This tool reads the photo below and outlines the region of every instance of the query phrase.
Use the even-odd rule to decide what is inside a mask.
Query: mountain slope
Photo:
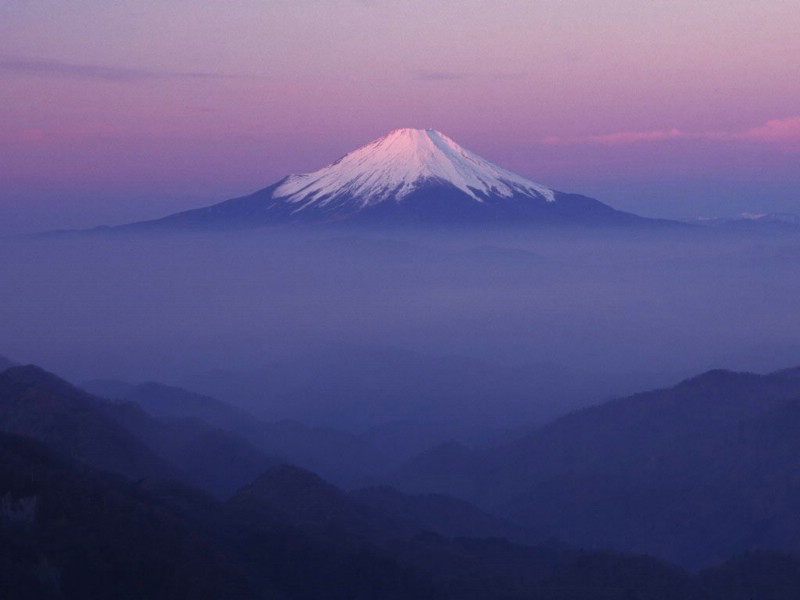
[[[195,448],[195,458],[206,455],[212,463],[211,448],[221,450],[216,471],[214,492],[227,494],[254,478],[267,467],[282,462],[295,464],[314,471],[344,486],[361,485],[373,478],[374,474],[387,470],[387,460],[378,443],[359,435],[331,428],[310,426],[294,421],[269,422],[213,397],[154,382],[134,385],[111,381],[85,383],[83,387],[130,406],[125,409],[119,406],[109,409],[129,427],[136,429],[141,437],[158,448],[171,449],[170,456],[182,457],[181,464],[193,465],[191,447]],[[135,404],[156,418],[157,424],[150,423],[130,407]],[[239,458],[233,463],[245,468],[237,474],[236,469],[225,469],[224,459]],[[241,382],[234,376],[232,387]],[[268,395],[269,389],[264,387],[260,393]],[[265,462],[264,456],[279,458]],[[258,459],[255,449],[261,454],[262,460]]]
[[[119,473],[134,479],[146,477],[180,479],[221,496],[227,496],[276,462],[242,437],[196,418],[172,419],[156,419],[133,403],[112,403],[91,395],[36,367],[12,367],[0,375],[0,431],[30,436],[79,461],[98,469]]]
[[[1,372],[16,365],[16,363],[15,363],[9,359],[1,355],[0,356],[0,372]]]
[[[133,435],[103,412],[100,401],[51,374],[34,366],[11,367],[0,374],[0,431],[33,437],[74,459],[99,469],[120,473],[132,478],[151,477],[174,477],[176,470]]]
[[[800,552],[800,515],[795,508],[800,492],[800,382],[794,370],[762,375],[713,370],[668,389],[639,394],[573,413],[520,439],[482,452],[449,452],[439,448],[404,466],[395,481],[402,489],[435,491],[462,496],[529,528],[581,546],[651,554],[693,567],[716,563],[736,553],[763,548]]]
[[[446,182],[478,202],[497,196],[509,198],[519,194],[551,202],[555,201],[554,192],[491,163],[460,146],[450,138],[435,130],[399,129],[349,154],[332,164],[314,173],[289,176],[275,191],[276,197],[284,197],[301,210],[314,205],[335,206],[338,201],[347,202],[349,196],[364,198],[365,204],[373,205],[389,200],[401,201],[410,196],[427,181]],[[344,197],[338,196],[344,192],[348,193]]]
[[[224,498],[278,462],[243,437],[232,431],[217,427],[197,418],[155,418],[133,402],[104,405],[104,412],[161,456],[179,469],[182,480]]]
[[[545,600],[631,600],[715,600],[730,597],[740,584],[753,597],[768,599],[790,598],[800,587],[799,560],[781,554],[752,554],[739,557],[717,568],[695,575],[653,558],[602,552],[576,551],[555,542],[526,546],[498,538],[444,537],[441,529],[450,529],[449,535],[497,532],[506,528],[502,523],[452,499],[408,496],[389,489],[369,489],[346,494],[313,474],[287,466],[271,470],[224,504],[247,530],[240,544],[261,559],[263,573],[274,573],[274,579],[293,578],[292,589],[300,597],[316,598],[320,595],[299,582],[323,581],[328,591],[324,597],[382,597],[387,584],[418,587],[415,592],[389,598],[420,597],[507,600],[538,598]],[[308,537],[285,539],[287,525]],[[423,583],[426,579],[433,585],[426,594]]]
[[[261,597],[246,587],[239,569],[206,539],[191,528],[186,521],[160,505],[134,485],[74,464],[31,439],[0,433],[0,597],[60,600],[91,598],[145,598],[158,599],[191,598],[205,599]]]
[[[118,598],[283,598],[299,600],[367,598],[393,600],[408,598],[487,600],[521,600],[534,597],[546,600],[630,600],[716,600],[755,597],[771,600],[796,597],[800,588],[798,560],[775,554],[746,555],[698,576],[651,558],[600,552],[579,552],[551,543],[528,547],[500,539],[448,538],[420,529],[445,528],[450,533],[484,534],[507,527],[463,503],[444,498],[411,497],[389,490],[369,490],[348,494],[308,472],[289,467],[273,469],[227,502],[219,502],[191,487],[171,482],[148,480],[132,483],[77,465],[32,440],[0,433],[0,597],[41,599]],[[791,422],[785,413],[778,421]],[[64,384],[55,379],[50,387]]]
[[[233,431],[240,431],[255,427],[259,424],[254,421],[253,415],[209,396],[198,394],[176,387],[154,382],[147,382],[135,385],[111,380],[95,380],[81,384],[82,389],[99,396],[118,401],[135,403],[152,416],[161,419],[199,419],[212,425]]]
[[[337,532],[344,537],[357,536],[380,540],[411,537],[422,532],[429,532],[448,537],[503,538],[530,543],[532,536],[519,528],[493,517],[464,501],[441,495],[408,495],[388,487],[364,488],[347,493],[309,471],[286,464],[267,470],[250,484],[239,490],[226,504],[239,510],[248,512],[265,521],[276,520],[319,532]]]
[[[586,225],[657,225],[662,223],[618,211],[596,200],[584,196],[559,192],[533,182],[491,163],[459,145],[447,136],[435,130],[399,129],[354,151],[316,172],[289,176],[251,195],[230,200],[204,208],[177,213],[158,220],[122,226],[119,230],[219,229],[256,228],[282,224],[363,224],[397,226],[426,224],[431,225],[500,224],[563,226]]]

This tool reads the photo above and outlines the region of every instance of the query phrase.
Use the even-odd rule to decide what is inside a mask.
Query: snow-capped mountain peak
[[[800,225],[800,216],[790,213],[763,213],[743,212],[736,218],[739,220],[756,221],[772,223],[783,223],[795,225]]]
[[[170,215],[154,221],[130,224],[129,228],[254,228],[284,225],[399,227],[445,227],[504,226],[527,227],[646,226],[650,221],[631,214],[618,211],[599,201],[582,195],[552,190],[487,161],[435,129],[398,129],[352,152],[335,162],[313,173],[290,175],[254,193],[200,208]]]
[[[396,130],[348,154],[334,163],[312,173],[289,176],[274,192],[274,197],[298,205],[296,211],[313,205],[323,206],[345,195],[351,198],[360,198],[362,208],[388,200],[401,201],[407,196],[427,183],[434,182],[452,185],[477,202],[483,202],[486,197],[501,197],[528,196],[551,202],[555,201],[555,194],[551,189],[523,178],[488,161],[461,146],[441,132],[431,129],[405,129]]]

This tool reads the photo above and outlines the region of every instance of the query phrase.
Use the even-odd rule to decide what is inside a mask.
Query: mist
[[[736,235],[714,231],[632,232],[456,231],[374,232],[298,229],[163,236],[140,236],[103,233],[2,240],[0,268],[0,353],[18,362],[35,363],[77,382],[98,379],[166,382],[222,397],[269,419],[292,418],[357,430],[401,420],[459,424],[474,432],[480,425],[502,428],[543,421],[580,406],[667,383],[712,368],[767,371],[800,364],[800,320],[795,317],[800,289],[800,236]]]

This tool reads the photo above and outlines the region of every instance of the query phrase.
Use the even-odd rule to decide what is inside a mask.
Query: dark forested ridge
[[[0,374],[0,430],[32,437],[40,440],[67,456],[97,468],[119,473],[132,478],[147,477],[170,477],[176,474],[174,468],[104,412],[103,402],[83,392],[57,377],[34,366],[11,367]]]
[[[467,498],[504,517],[573,544],[652,554],[693,567],[714,564],[732,555],[758,548],[777,548],[794,552],[800,551],[800,514],[797,509],[800,492],[800,435],[800,379],[797,368],[764,375],[714,370],[663,390],[639,394],[573,413],[524,437],[481,452],[449,446],[436,448],[400,468],[394,481],[404,489],[437,491]]]
[[[183,428],[197,429],[203,423],[216,429],[217,437],[223,430],[231,442],[236,439],[240,445],[248,444],[272,459],[272,464],[287,462],[310,469],[339,484],[351,486],[375,479],[376,474],[386,472],[389,454],[367,437],[328,427],[312,426],[289,420],[269,422],[230,404],[209,396],[154,382],[133,385],[115,381],[96,381],[83,384],[84,389],[119,402],[137,405],[161,423],[169,423],[173,428],[183,422]],[[240,486],[250,481],[259,473],[250,473],[247,477],[237,479]],[[111,407],[112,412],[119,415],[119,410]]]
[[[0,434],[0,540],[0,595],[5,598],[201,598],[252,597],[241,584],[240,571],[178,516],[130,483],[94,472],[63,458],[29,438]]]
[[[718,600],[754,598],[773,600],[800,597],[800,561],[790,555],[760,550],[756,543],[696,573],[658,559],[626,553],[581,550],[543,537],[535,528],[524,529],[461,500],[438,494],[408,494],[383,486],[347,491],[300,467],[267,464],[235,493],[216,497],[200,489],[165,438],[188,436],[187,417],[160,419],[131,403],[112,403],[90,395],[35,367],[18,367],[0,375],[2,429],[26,433],[26,437],[0,433],[0,595],[5,598],[240,598],[501,599]],[[630,429],[643,437],[668,439],[668,416],[687,401],[695,404],[694,432],[724,421],[741,429],[741,441],[754,440],[753,461],[768,458],[770,478],[792,470],[797,454],[789,438],[800,413],[791,388],[800,381],[792,371],[765,377],[715,372],[659,392],[641,395],[575,414],[554,428],[592,417],[583,430],[586,435],[620,409],[627,416]],[[224,464],[241,475],[254,466],[245,438],[195,418],[190,433],[216,431],[233,437],[237,451],[225,454]],[[448,454],[450,462],[467,466],[487,459],[485,453],[451,445],[431,452]],[[114,453],[123,440],[137,451],[127,462],[96,459],[100,452]],[[664,431],[640,430],[650,409],[665,418]],[[603,438],[584,442],[596,453],[619,437],[609,425]],[[523,452],[542,431],[491,453]],[[787,508],[774,528],[788,528],[792,512]],[[206,490],[215,470],[196,472]],[[155,466],[152,474],[129,470],[129,464]],[[723,397],[733,404],[726,412],[718,407]],[[527,454],[526,469],[538,459]],[[498,487],[506,473],[497,471]],[[713,536],[697,543],[715,543]],[[688,413],[673,418],[686,421]],[[216,447],[199,443],[210,452]]]
[[[1,372],[13,366],[15,366],[15,363],[11,360],[1,355],[0,356],[0,372]]]

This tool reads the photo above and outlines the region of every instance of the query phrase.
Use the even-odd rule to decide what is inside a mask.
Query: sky
[[[0,234],[115,223],[153,217],[250,193],[289,173],[315,170],[397,127],[434,127],[487,159],[553,188],[589,194],[623,210],[664,217],[730,215],[742,212],[800,212],[800,34],[800,3],[795,0],[491,0],[238,0],[234,3],[205,0],[2,0],[0,14]]]

